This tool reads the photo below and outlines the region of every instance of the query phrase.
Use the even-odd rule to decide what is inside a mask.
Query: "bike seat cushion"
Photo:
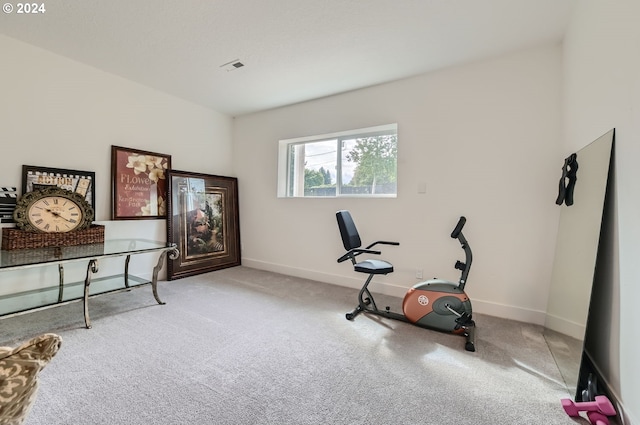
[[[360,272],[371,274],[386,274],[390,273],[394,271],[393,265],[385,261],[372,259],[358,262],[354,267],[355,271]]]

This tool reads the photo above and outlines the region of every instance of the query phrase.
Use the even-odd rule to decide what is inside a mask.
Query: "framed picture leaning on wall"
[[[22,188],[22,194],[53,186],[65,189],[81,194],[95,211],[96,210],[95,199],[95,172],[56,168],[44,167],[28,165],[23,165]]]
[[[169,182],[168,197],[167,237],[168,241],[176,244],[180,254],[176,260],[168,259],[168,279],[170,280],[239,265],[241,265],[237,178],[173,170],[169,170],[168,175]]]
[[[112,193],[112,208],[111,215],[113,220],[136,219],[157,219],[166,217],[167,182],[166,173],[171,167],[171,155],[162,154],[136,149],[112,146],[111,151],[112,179],[111,185]]]

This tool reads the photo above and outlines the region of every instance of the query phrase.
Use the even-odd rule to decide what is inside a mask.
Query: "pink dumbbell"
[[[609,425],[610,423],[608,417],[599,412],[595,411],[590,411],[586,413],[589,420],[592,425]]]
[[[597,412],[606,416],[614,416],[616,413],[615,409],[612,404],[606,396],[596,396],[594,401],[584,402],[575,402],[570,399],[562,399],[561,402],[564,409],[567,414],[572,417],[577,417],[581,411],[592,412]]]

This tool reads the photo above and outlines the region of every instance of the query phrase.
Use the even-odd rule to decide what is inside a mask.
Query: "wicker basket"
[[[14,228],[2,228],[2,240],[1,244],[2,250],[31,249],[49,247],[60,247],[98,243],[104,243],[104,226],[100,225],[91,225],[89,228],[82,230],[60,233],[29,232]]]

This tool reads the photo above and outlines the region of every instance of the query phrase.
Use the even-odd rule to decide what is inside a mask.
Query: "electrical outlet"
[[[415,275],[416,279],[422,279],[423,277],[423,273],[422,269],[416,269]]]

